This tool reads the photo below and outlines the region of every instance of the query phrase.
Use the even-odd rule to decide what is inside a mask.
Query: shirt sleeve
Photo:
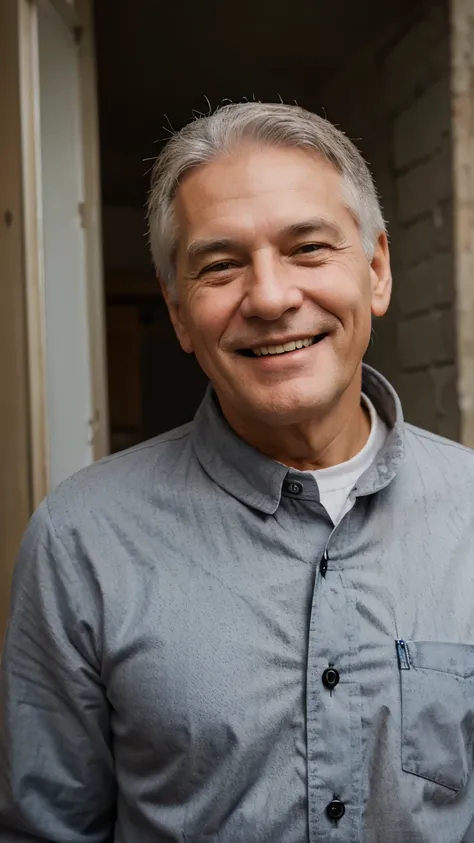
[[[24,538],[14,572],[10,620],[2,658],[0,680],[0,840],[4,843],[101,843],[112,840],[115,808],[115,785],[111,744],[110,711],[100,673],[100,590],[80,553],[70,553],[55,533],[46,500],[33,517]]]

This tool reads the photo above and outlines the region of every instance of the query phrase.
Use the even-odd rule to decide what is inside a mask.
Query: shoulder
[[[81,470],[58,485],[50,494],[45,502],[52,521],[58,531],[63,526],[79,526],[83,520],[95,516],[107,517],[107,512],[114,521],[119,520],[121,510],[139,507],[147,502],[156,501],[162,487],[172,480],[175,486],[179,486],[188,469],[193,456],[191,437],[193,426],[192,422],[122,452],[111,455]]]
[[[439,480],[451,485],[471,486],[474,492],[474,451],[465,446],[409,424],[406,424],[406,431],[407,455],[408,461],[412,460],[427,477],[436,475]]]
[[[14,571],[13,592],[16,603],[21,595],[42,594],[40,602],[45,603],[45,594],[60,595],[65,605],[73,607],[72,617],[93,616],[89,627],[95,628],[106,593],[113,606],[120,605],[125,581],[134,582],[137,566],[155,564],[164,536],[180,533],[181,523],[177,502],[183,501],[187,505],[186,495],[190,477],[201,479],[202,472],[194,454],[191,423],[126,451],[115,454],[85,468],[59,484],[40,505],[32,517],[23,538]]]
[[[442,455],[455,461],[470,465],[471,469],[474,468],[474,450],[457,442],[448,439],[424,429],[419,428],[411,424],[406,424],[407,439],[409,444],[416,448],[417,447],[428,454],[433,454]]]

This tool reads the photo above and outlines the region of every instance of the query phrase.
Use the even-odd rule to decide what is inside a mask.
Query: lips
[[[327,331],[313,336],[299,338],[295,340],[282,341],[281,343],[256,346],[249,348],[238,350],[244,356],[255,358],[270,356],[286,355],[318,343],[328,335]]]

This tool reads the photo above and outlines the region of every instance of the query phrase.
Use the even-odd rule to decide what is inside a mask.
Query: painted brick
[[[398,204],[398,210],[400,221],[406,223],[429,212],[433,213],[435,206],[452,196],[452,162],[449,144],[445,143],[442,149],[427,162],[419,165],[410,170],[397,180]]]
[[[415,266],[401,271],[397,276],[395,280],[395,289],[400,310],[402,316],[408,316],[425,311],[429,310],[435,305],[435,295],[432,280],[431,260],[427,259]]]
[[[453,440],[460,441],[461,428],[460,419],[460,412],[457,379],[457,370],[455,364],[434,369],[432,374],[435,387],[435,391],[437,414],[437,431],[440,435]]]
[[[440,418],[446,418],[454,415],[458,407],[457,373],[455,364],[451,364],[437,368],[433,370],[433,379],[435,387],[436,405],[437,413]]]
[[[442,145],[443,137],[448,136],[450,127],[450,101],[449,78],[446,73],[407,109],[401,113],[394,123],[394,149],[395,165],[397,169],[404,169],[415,162],[430,156]]]
[[[449,24],[443,3],[436,3],[425,18],[412,27],[396,44],[387,56],[386,63],[386,90],[389,108],[394,112],[405,106],[444,73],[449,65],[449,45],[448,40]]]
[[[400,321],[398,331],[398,353],[400,364],[403,370],[417,369],[423,367],[429,367],[433,358],[434,337],[433,332],[433,322],[432,313]]]
[[[436,311],[431,315],[433,321],[432,332],[433,348],[432,361],[439,364],[446,363],[451,363],[455,361],[456,357],[455,313],[452,308]]]
[[[437,204],[433,209],[432,213],[434,229],[434,249],[441,251],[452,251],[454,246],[454,222],[453,213],[452,190],[451,192],[451,198],[445,202]],[[452,163],[452,153],[449,161]]]
[[[396,249],[400,254],[403,266],[411,266],[431,257],[434,252],[451,250],[453,245],[453,232],[452,205],[450,201],[436,205],[426,216],[411,223],[397,235]]]
[[[394,279],[394,285],[401,316],[408,316],[432,309],[436,306],[444,306],[452,304],[454,297],[454,272],[453,257],[451,253],[440,253],[422,261],[418,264],[412,267],[401,269]]]
[[[400,241],[399,247],[402,252],[402,262],[407,267],[415,265],[430,257],[433,251],[434,227],[433,220],[433,216],[430,212],[428,215],[412,223],[404,229],[399,239]]]
[[[437,427],[436,399],[433,381],[429,369],[419,372],[414,372],[402,375],[398,382],[398,391],[400,396],[405,417],[407,421],[422,428],[436,431]]]
[[[455,271],[454,264],[454,255],[450,252],[445,252],[433,256],[432,263],[433,280],[435,292],[435,301],[436,305],[440,306],[453,305],[455,295],[454,284],[454,275]]]
[[[422,428],[428,429],[450,439],[459,440],[460,432],[460,419],[457,393],[456,370],[454,364],[437,368],[427,368],[422,371],[406,373],[401,376],[398,382],[398,389],[404,410],[406,420]]]
[[[456,355],[454,319],[454,313],[450,308],[405,319],[400,320],[398,331],[398,354],[401,367],[405,371],[429,366],[434,363],[438,364],[454,362]]]

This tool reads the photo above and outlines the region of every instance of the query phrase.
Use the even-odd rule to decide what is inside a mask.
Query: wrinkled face
[[[371,314],[382,315],[388,306],[390,293],[390,273],[386,237],[381,235],[371,263],[364,254],[358,225],[345,203],[340,175],[328,161],[310,152],[293,148],[250,145],[186,173],[177,192],[175,207],[180,235],[177,256],[177,299],[169,303],[171,317],[183,350],[193,353],[213,384],[228,421],[238,418],[276,425],[301,423],[332,408],[358,376],[371,333]]]

